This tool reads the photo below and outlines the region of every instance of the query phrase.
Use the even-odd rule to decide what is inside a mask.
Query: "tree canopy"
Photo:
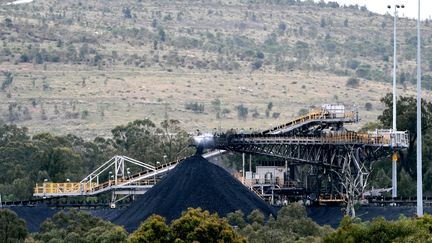
[[[183,212],[182,216],[174,221],[168,226],[166,224],[164,218],[154,215],[145,220],[136,231],[130,235],[129,242],[156,242],[160,243],[169,242],[238,242],[246,242],[244,238],[234,231],[234,229],[228,224],[227,219],[219,218],[217,214],[211,214],[207,211],[197,208],[198,209],[189,208],[187,211]]]
[[[42,242],[67,242],[98,243],[107,242],[116,243],[125,242],[128,234],[124,228],[113,224],[96,217],[94,217],[87,213],[75,210],[71,210],[67,212],[60,212],[56,214],[51,218],[42,223],[40,232],[36,233],[34,236],[35,239]]]
[[[34,184],[46,180],[53,182],[63,182],[69,179],[73,181],[79,181],[101,164],[115,155],[125,155],[141,161],[155,164],[158,160],[161,164],[193,154],[189,146],[189,134],[181,129],[177,120],[165,120],[158,126],[149,119],[132,121],[125,126],[121,125],[116,127],[112,131],[112,138],[105,138],[97,137],[92,141],[87,141],[74,135],[57,136],[47,133],[43,133],[30,136],[27,128],[14,125],[0,125],[0,166],[5,169],[0,170],[0,191],[5,201],[10,201],[28,199],[32,197]]]
[[[28,234],[26,226],[26,222],[18,217],[16,213],[8,209],[0,209],[0,242],[8,243],[19,242],[23,242],[25,238],[26,238]]]

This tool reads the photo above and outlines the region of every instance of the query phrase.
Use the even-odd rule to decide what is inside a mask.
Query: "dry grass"
[[[0,93],[2,113],[7,114],[8,104],[13,102],[29,108],[34,119],[17,123],[29,127],[33,133],[46,131],[58,134],[73,133],[89,138],[108,135],[112,127],[137,119],[149,118],[158,123],[166,117],[180,120],[184,128],[191,132],[197,129],[204,130],[237,128],[242,129],[262,129],[273,126],[293,118],[301,108],[309,109],[312,105],[319,106],[325,103],[340,103],[358,106],[362,120],[356,127],[363,125],[366,121],[374,121],[384,108],[379,100],[386,93],[391,91],[390,85],[371,81],[362,81],[358,89],[346,88],[345,83],[347,78],[334,76],[323,73],[309,73],[295,72],[284,74],[257,72],[249,74],[240,73],[206,72],[166,72],[147,70],[119,69],[108,71],[80,70],[70,66],[48,66],[47,71],[31,65],[16,67],[12,66],[6,67],[15,73],[12,98],[7,98],[5,93]],[[249,119],[239,121],[234,107],[243,103],[250,110],[256,108],[260,114],[260,118],[252,118],[249,111]],[[226,118],[216,119],[216,115],[211,106],[211,101],[217,98],[221,100],[222,108],[227,108],[231,111]],[[196,102],[205,104],[205,113],[195,113],[185,110],[185,103]],[[274,106],[273,111],[282,113],[278,119],[265,118],[265,112],[268,102],[273,102]],[[66,112],[81,112],[86,110],[90,115],[84,119],[65,119]],[[408,87],[405,91],[399,87],[399,94],[414,95],[413,87]],[[368,112],[363,108],[366,102],[372,103],[374,109]],[[45,110],[48,119],[41,120],[41,107]],[[49,86],[47,90],[43,90],[44,77]],[[36,100],[37,105],[33,107],[32,100]],[[84,87],[82,84],[82,78],[86,79]],[[55,104],[59,113],[55,115]],[[34,88],[32,80],[36,80]]]

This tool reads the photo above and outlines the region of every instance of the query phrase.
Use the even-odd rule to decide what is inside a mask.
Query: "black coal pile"
[[[167,175],[164,179],[135,201],[126,209],[111,220],[115,223],[124,226],[129,231],[135,230],[146,218],[153,214],[157,214],[166,218],[168,222],[181,216],[181,213],[190,207],[196,208],[199,207],[222,216],[234,211],[240,210],[247,215],[254,209],[259,209],[265,215],[275,214],[275,209],[270,206],[249,190],[222,168],[209,162],[200,155],[195,155],[183,161]]]

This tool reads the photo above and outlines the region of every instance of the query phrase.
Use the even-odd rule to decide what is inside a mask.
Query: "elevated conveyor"
[[[344,123],[353,123],[358,122],[358,113],[356,109],[351,110],[347,111],[344,105],[323,105],[320,109],[314,110],[305,115],[296,118],[286,123],[276,127],[263,131],[262,134],[298,134],[302,131],[307,131],[310,127],[319,125],[322,126],[321,130],[330,126],[339,127],[343,126]]]
[[[258,145],[275,144],[281,145],[285,144],[290,145],[290,144],[311,145],[315,144],[322,145],[334,145],[338,146],[349,145],[360,146],[365,147],[365,146],[389,148],[397,150],[407,148],[409,144],[409,138],[407,132],[388,130],[376,130],[376,131],[365,133],[359,133],[351,131],[327,132],[317,136],[300,136],[294,135],[294,136],[267,134],[241,134],[221,135],[215,137],[215,144],[216,148],[227,149],[227,147],[234,146],[237,144],[254,144]]]
[[[58,183],[50,182],[46,182],[36,185],[33,196],[38,197],[53,197],[76,196],[92,196],[107,192],[113,192],[119,195],[143,194],[154,185],[171,170],[185,158],[177,160],[157,166],[155,166],[124,156],[115,156],[107,161],[79,182],[64,182]],[[141,172],[135,174],[131,174],[126,166],[127,164],[138,166],[142,168]],[[222,150],[209,152],[203,155],[207,159],[225,152]]]

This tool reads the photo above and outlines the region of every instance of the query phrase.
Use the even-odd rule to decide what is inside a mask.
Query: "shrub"
[[[368,103],[365,103],[365,109],[368,111],[372,110],[373,107],[371,103],[370,102],[366,102]]]
[[[246,107],[242,104],[237,106],[236,105],[237,114],[239,119],[241,120],[245,120],[247,118],[248,114],[248,108]]]
[[[358,88],[360,84],[359,79],[355,78],[349,78],[346,83],[346,86],[352,88]]]
[[[13,76],[11,72],[5,71],[7,72],[3,72],[4,76],[5,77],[3,82],[1,88],[3,91],[12,84],[13,80]]]
[[[185,108],[186,110],[190,110],[196,113],[203,113],[204,111],[204,104],[203,104],[196,102],[185,103]]]

